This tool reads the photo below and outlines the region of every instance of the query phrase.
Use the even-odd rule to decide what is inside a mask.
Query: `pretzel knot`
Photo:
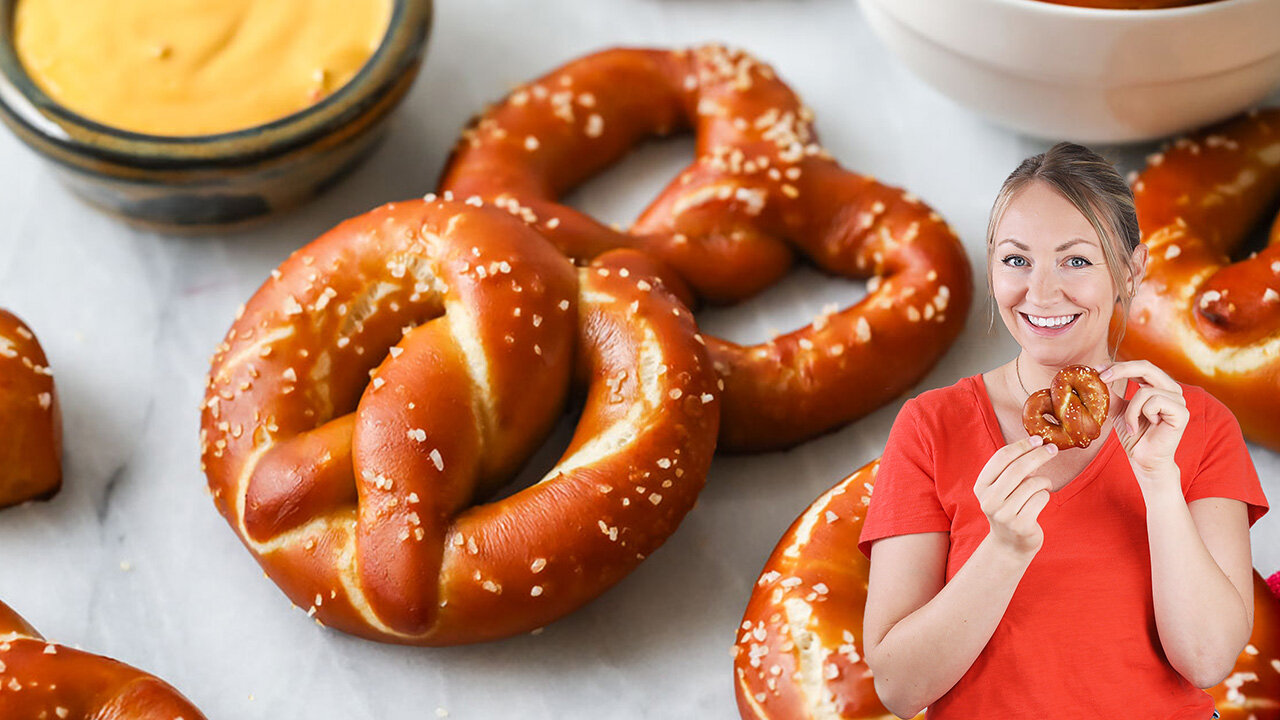
[[[443,201],[393,203],[341,224],[289,258],[249,302],[214,359],[203,415],[203,456],[215,503],[264,568],[290,598],[330,627],[390,642],[439,645],[489,640],[540,627],[580,606],[623,577],[664,541],[691,507],[705,480],[719,423],[718,389],[690,314],[654,275],[654,263],[639,253],[619,250],[578,271],[535,232],[504,212]],[[576,356],[578,377],[588,388],[585,408],[568,451],[540,482],[500,501],[474,504],[510,480],[551,430],[565,403]]]
[[[1092,367],[1073,364],[1056,373],[1049,388],[1032,393],[1024,403],[1023,414],[1023,426],[1030,435],[1037,435],[1061,449],[1076,447],[1085,448],[1100,435],[1109,411],[1110,391]]]
[[[1151,253],[1145,280],[1139,285],[1119,352],[1123,357],[1148,359],[1178,380],[1203,387],[1232,409],[1248,438],[1280,451],[1280,423],[1275,423],[1275,409],[1280,403],[1280,288],[1280,219],[1272,228],[1268,244],[1250,255],[1249,238],[1280,199],[1280,108],[1253,112],[1179,140],[1148,159],[1147,166],[1132,182],[1143,241]]]
[[[45,354],[31,330],[14,315],[0,308],[0,509],[29,500],[48,498],[57,493],[61,485],[61,423],[59,406],[52,376]]]
[[[863,628],[870,564],[857,548],[880,463],[877,459],[860,468],[816,500],[787,530],[764,566],[747,605],[733,652],[737,702],[742,720],[880,719],[893,717],[878,699],[871,671],[866,664]],[[1280,704],[1280,599],[1270,594],[1265,579],[1254,571],[1255,622],[1247,653],[1242,651],[1228,680],[1208,690],[1224,720],[1262,718]]]
[[[736,302],[756,294],[785,275],[799,252],[825,273],[868,280],[868,296],[847,310],[829,306],[808,326],[758,345],[744,346],[708,336],[708,353],[726,385],[719,447],[740,452],[785,448],[855,420],[899,395],[923,377],[962,330],[971,295],[970,269],[963,248],[945,221],[913,195],[841,168],[817,142],[812,114],[768,66],[743,53],[709,45],[690,51],[614,49],[579,58],[520,88],[477,118],[461,137],[442,178],[441,189],[459,198],[482,197],[525,219],[580,263],[612,248],[638,248],[667,264],[704,299],[716,303]],[[683,127],[697,130],[697,156],[626,231],[614,229],[559,202],[563,195],[615,162],[647,136],[664,135]]]
[[[174,688],[158,678],[114,660],[48,642],[11,608],[0,601],[0,717],[18,720],[45,718],[51,720],[205,720],[205,716]]]

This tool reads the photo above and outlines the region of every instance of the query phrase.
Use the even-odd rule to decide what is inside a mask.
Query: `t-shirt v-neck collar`
[[[1078,475],[1056,492],[1051,493],[1051,501],[1057,506],[1061,506],[1079,493],[1099,475],[1119,445],[1119,440],[1113,427],[1104,440],[1103,446],[1095,456]],[[983,377],[981,373],[971,377],[971,387],[980,410],[989,435],[994,444],[992,452],[1006,445]],[[1128,400],[1136,388],[1131,379],[1126,385],[1124,396]]]

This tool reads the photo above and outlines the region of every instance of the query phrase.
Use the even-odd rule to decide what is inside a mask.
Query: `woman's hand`
[[[1059,451],[1052,443],[1046,445],[1040,436],[1031,436],[1000,448],[994,453],[979,473],[974,489],[981,508],[990,522],[990,537],[1001,546],[1021,556],[1030,557],[1035,555],[1043,544],[1044,536],[1037,517],[1049,502],[1051,483],[1047,478],[1029,475]]]
[[[1157,478],[1181,477],[1173,458],[1189,419],[1189,415],[1180,385],[1155,365],[1144,360],[1115,363],[1099,372],[1103,382],[1131,378],[1140,386],[1129,401],[1121,400],[1121,408],[1114,427],[1140,483],[1146,483]]]

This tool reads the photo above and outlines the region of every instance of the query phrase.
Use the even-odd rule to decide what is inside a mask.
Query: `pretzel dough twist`
[[[1084,448],[1101,435],[1101,428],[1107,419],[1110,403],[1110,391],[1093,368],[1082,365],[1074,365],[1061,369],[1052,379],[1050,387],[1031,394],[1024,403],[1023,424],[1028,434],[1039,436],[1063,450],[1075,447]]]
[[[875,460],[860,468],[815,501],[787,530],[765,565],[748,603],[734,650],[735,685],[740,716],[745,720],[834,720],[889,719],[893,717],[877,699],[872,675],[863,658],[862,629],[870,562],[857,549],[879,462]],[[1280,717],[1280,598],[1272,595],[1261,575],[1254,571],[1255,622],[1251,639],[1227,680],[1209,690],[1223,720],[1265,720]]]
[[[0,308],[0,508],[31,500],[48,498],[57,493],[61,485],[61,420],[57,394],[45,354],[31,330],[11,313]]]
[[[365,637],[400,643],[442,645],[494,639],[540,627],[582,605],[622,578],[671,534],[700,492],[714,449],[719,409],[716,381],[689,313],[653,276],[654,262],[636,252],[609,253],[578,272],[538,234],[503,211],[430,200],[390,204],[341,224],[289,258],[249,302],[214,359],[203,416],[203,457],[215,503],[269,575],[293,601],[325,624]],[[588,397],[576,434],[561,460],[540,482],[505,499],[480,506],[473,502],[509,480],[549,433],[565,402],[574,358]]]
[[[11,608],[0,601],[0,717],[15,720],[205,720],[204,715],[176,690],[158,678],[114,660],[48,642]]]
[[[1252,256],[1232,262],[1251,231],[1280,198],[1280,108],[1253,112],[1178,140],[1163,152],[1150,156],[1146,167],[1132,182],[1144,242],[1151,254],[1145,280],[1139,285],[1119,353],[1127,359],[1148,359],[1181,382],[1202,386],[1232,410],[1249,439],[1280,451],[1280,423],[1276,422],[1276,408],[1280,406],[1280,225],[1274,226],[1267,246]]]
[[[962,247],[947,223],[914,195],[841,168],[817,142],[810,111],[770,67],[741,52],[710,45],[690,51],[613,49],[581,57],[518,89],[475,120],[464,133],[444,173],[440,187],[460,198],[475,196],[497,203],[534,225],[568,255],[582,262],[612,248],[637,247],[669,264],[704,299],[720,304],[750,297],[784,276],[800,252],[823,271],[851,278],[870,278],[867,298],[842,312],[830,306],[809,326],[751,347],[707,337],[711,359],[726,385],[719,447],[737,452],[786,448],[855,420],[901,394],[926,374],[961,331],[972,293],[969,264]],[[697,156],[625,233],[562,204],[558,198],[620,159],[642,139],[687,127],[697,129]]]

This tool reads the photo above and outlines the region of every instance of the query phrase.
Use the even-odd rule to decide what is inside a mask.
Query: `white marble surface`
[[[116,657],[165,676],[214,718],[431,718],[443,707],[451,718],[735,717],[729,651],[750,587],[780,534],[809,502],[849,471],[879,453],[900,401],[835,434],[781,454],[716,459],[702,500],[667,545],[606,596],[542,633],[480,646],[445,649],[390,648],[319,628],[267,581],[212,506],[197,464],[198,410],[209,356],[241,304],[288,253],[345,217],[432,189],[452,141],[466,119],[511,86],[583,52],[614,44],[684,45],[717,39],[748,48],[772,63],[814,109],[825,144],[845,165],[912,189],[954,223],[975,261],[975,283],[981,288],[982,237],[986,214],[1000,182],[1021,158],[1048,147],[986,123],[925,87],[883,50],[850,0],[667,0],[559,1],[441,0],[427,64],[385,142],[367,164],[317,202],[248,233],[192,239],[135,231],[84,206],[55,181],[48,168],[6,132],[0,135],[0,302],[33,326],[50,356],[65,413],[66,485],[54,500],[0,512],[0,594],[50,638]],[[862,287],[803,273],[744,307],[702,314],[706,328],[739,340],[803,323],[828,301],[858,298]],[[627,222],[691,155],[691,140],[649,146],[573,198],[574,202],[611,221]],[[986,304],[976,302],[961,340],[916,391],[944,385],[1010,358],[1014,346],[999,323],[988,332]],[[1253,529],[1255,563],[1267,572],[1280,568],[1280,512],[1272,512]],[[1280,499],[1280,455],[1255,447],[1251,449],[1270,497]],[[1126,171],[1135,167],[1149,147],[1107,149]],[[531,472],[548,468],[569,437],[565,424]]]

